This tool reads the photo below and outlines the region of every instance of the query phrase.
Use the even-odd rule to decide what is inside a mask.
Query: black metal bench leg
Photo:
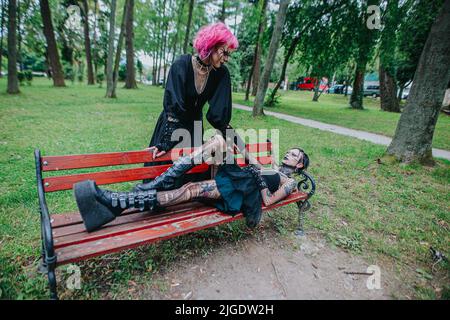
[[[55,264],[53,263],[49,265],[48,266],[48,277],[50,292],[50,298],[53,300],[58,300],[57,289],[57,284],[55,270]]]
[[[300,236],[304,236],[304,224],[305,212],[310,208],[310,204],[308,200],[304,200],[306,201],[300,201],[295,203],[297,204],[299,211],[299,225],[296,231],[295,230],[295,235]]]

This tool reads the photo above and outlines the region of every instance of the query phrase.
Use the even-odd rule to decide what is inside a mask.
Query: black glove
[[[177,129],[182,128],[182,126],[179,121],[178,119],[169,116],[168,120],[166,122],[161,140],[160,141],[160,142],[155,145],[158,149],[160,151],[168,151],[172,149],[178,142],[176,141],[172,141],[171,138],[173,132]]]
[[[268,186],[266,182],[261,175],[261,172],[259,168],[254,165],[250,164],[242,169],[243,170],[249,172],[254,178],[259,189],[260,190],[262,190],[268,188]]]

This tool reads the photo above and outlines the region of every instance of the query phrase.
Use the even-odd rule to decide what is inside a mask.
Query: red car
[[[305,77],[302,82],[297,85],[298,90],[304,90],[313,91],[314,89],[315,84],[317,80],[316,78],[309,77]],[[319,86],[319,90],[323,91],[327,89],[328,87],[322,80]]]

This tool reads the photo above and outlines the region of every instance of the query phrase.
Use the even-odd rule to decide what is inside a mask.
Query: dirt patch
[[[347,274],[346,272],[366,272],[369,265],[361,258],[350,254],[338,248],[332,248],[320,237],[309,235],[289,240],[274,236],[258,240],[254,238],[245,240],[237,244],[228,244],[210,254],[205,258],[196,257],[186,262],[173,264],[169,270],[154,276],[151,287],[141,289],[138,298],[146,299],[262,299],[391,299],[399,284],[397,279],[381,266],[381,288],[369,290],[367,284],[368,275]]]

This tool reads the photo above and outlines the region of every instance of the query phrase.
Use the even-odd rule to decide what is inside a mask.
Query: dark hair
[[[296,173],[300,173],[308,168],[310,162],[309,157],[305,152],[303,149],[296,147],[291,149],[296,149],[300,151],[303,155],[302,160],[303,167],[301,168],[296,168],[295,171]]]

